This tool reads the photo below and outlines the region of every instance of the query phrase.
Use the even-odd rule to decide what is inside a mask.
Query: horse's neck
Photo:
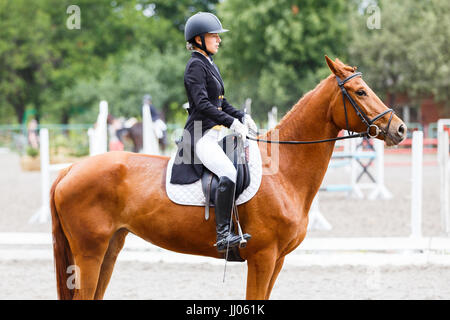
[[[280,141],[287,141],[291,140],[298,141],[319,140],[337,137],[339,130],[331,120],[331,116],[329,112],[329,107],[335,93],[332,81],[334,80],[330,77],[321,82],[316,88],[304,96],[280,122],[274,130],[270,131],[265,135],[267,139],[275,138],[277,134]],[[333,151],[334,146],[334,142],[297,145],[291,145],[281,144],[277,146],[271,145],[271,157],[276,156],[274,148],[278,147],[278,172],[276,173],[284,182],[288,182],[292,189],[301,199],[305,206],[309,208],[314,196],[320,187]]]

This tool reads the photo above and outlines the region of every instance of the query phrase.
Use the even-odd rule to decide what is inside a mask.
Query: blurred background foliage
[[[388,1],[384,0],[246,0],[189,0],[77,0],[81,13],[81,28],[71,30],[65,25],[70,15],[66,11],[73,1],[65,0],[1,0],[0,7],[0,124],[22,123],[30,113],[41,123],[94,123],[97,116],[99,100],[105,99],[109,102],[110,112],[116,117],[140,117],[142,96],[147,93],[152,94],[154,104],[165,116],[166,121],[182,125],[187,117],[181,105],[187,101],[182,77],[189,55],[185,47],[183,31],[186,19],[197,11],[207,11],[217,14],[223,24],[231,32],[222,35],[221,49],[215,58],[225,81],[228,100],[239,109],[247,97],[252,99],[252,115],[256,120],[265,121],[269,110],[276,104],[281,116],[303,95],[329,74],[323,55],[340,59],[364,72],[364,79],[383,98],[390,94],[390,103],[395,104],[396,94],[407,93],[412,100],[432,95],[440,101],[448,101],[450,92],[450,2],[443,0]],[[374,15],[366,9],[374,5],[379,8],[381,28],[368,28],[368,21]]]

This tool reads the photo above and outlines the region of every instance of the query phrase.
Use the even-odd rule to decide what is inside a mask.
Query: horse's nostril
[[[401,124],[398,128],[397,132],[398,131],[399,136],[401,136],[401,137],[405,135],[406,131],[406,126],[403,124]]]

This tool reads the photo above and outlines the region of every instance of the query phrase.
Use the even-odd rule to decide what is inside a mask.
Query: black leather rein
[[[349,134],[348,136],[325,139],[321,140],[303,141],[284,141],[266,140],[248,136],[246,137],[250,140],[269,143],[284,144],[306,144],[321,143],[361,137],[376,138],[381,132],[386,136],[388,132],[390,124],[394,114],[394,109],[388,109],[371,119],[367,115],[348,93],[344,86],[345,83],[358,76],[362,76],[362,72],[357,72],[342,80],[337,75],[336,77],[338,85],[340,88],[343,95],[343,102],[345,115],[346,129]],[[367,127],[366,132],[363,132],[354,134],[350,134],[347,112],[346,102],[346,98],[348,99],[360,119]],[[386,114],[391,113],[386,129],[381,129],[374,123]],[[375,129],[375,134],[371,134],[371,129]],[[253,132],[253,134],[259,135],[259,132]]]

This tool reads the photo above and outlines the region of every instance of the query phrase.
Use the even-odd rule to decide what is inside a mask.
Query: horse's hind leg
[[[109,243],[109,245],[102,264],[96,291],[95,294],[95,299],[103,299],[105,292],[110,280],[116,260],[118,256],[124,245],[127,234],[128,236],[128,231],[125,229],[119,229],[113,236]]]

